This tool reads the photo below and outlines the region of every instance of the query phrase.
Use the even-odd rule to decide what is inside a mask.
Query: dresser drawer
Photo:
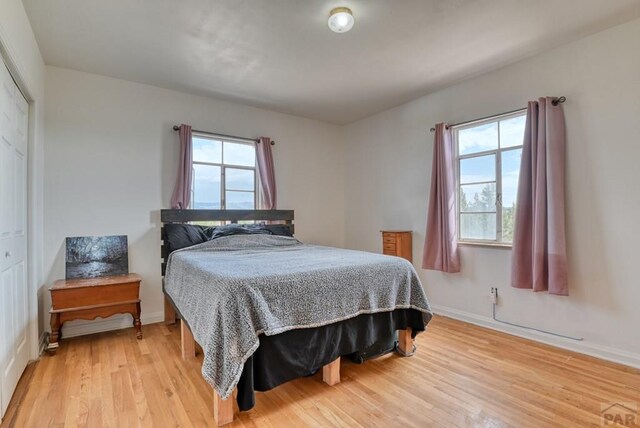
[[[130,283],[126,284],[117,284],[98,287],[86,288],[69,288],[65,289],[51,290],[52,305],[52,309],[55,310],[114,303],[128,301],[138,300],[139,283]]]
[[[387,235],[385,234],[383,237],[383,243],[386,244],[394,244],[396,243],[396,239],[395,235],[391,234]]]
[[[396,250],[396,244],[383,243],[383,250],[385,253],[389,251],[395,254]]]

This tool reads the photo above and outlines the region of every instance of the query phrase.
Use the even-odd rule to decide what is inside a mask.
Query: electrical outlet
[[[498,300],[498,288],[496,287],[492,287],[490,293],[490,297],[491,301],[493,304],[497,304]]]

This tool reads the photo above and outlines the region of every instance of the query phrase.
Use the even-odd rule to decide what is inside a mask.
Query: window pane
[[[515,218],[515,213],[517,190],[518,186],[520,165],[522,153],[522,149],[515,149],[502,152],[502,199],[502,225],[503,235],[502,240],[506,242],[512,242],[513,238],[513,229]]]
[[[193,161],[197,162],[218,163],[222,163],[222,142],[217,140],[193,136],[192,144],[193,148]]]
[[[255,146],[251,144],[245,144],[226,142],[225,140],[224,145],[224,163],[234,165],[255,167],[256,153]]]
[[[254,209],[254,192],[249,192],[227,191],[226,194],[226,209]]]
[[[496,155],[486,155],[477,157],[462,159],[460,161],[460,183],[464,184],[469,183],[475,183],[489,181],[496,181]]]
[[[245,169],[229,168],[224,169],[225,179],[225,190],[246,190],[255,191],[255,180],[254,171]]]
[[[502,152],[502,194],[502,203],[505,207],[515,205],[518,187],[519,175],[522,153],[522,149],[514,149]]]
[[[226,190],[244,190],[253,191],[255,190],[254,181],[254,170],[250,170],[231,168],[225,168],[225,185]]]
[[[458,131],[458,146],[459,154],[461,155],[496,149],[498,148],[498,126],[497,122],[490,123],[481,125],[470,128],[462,129]]]
[[[191,206],[195,209],[221,209],[221,168],[216,166],[193,164],[193,200]]]
[[[461,213],[460,218],[461,222],[460,237],[461,239],[490,240],[496,241],[496,214],[475,214]]]
[[[487,183],[485,184],[461,185],[460,188],[460,212],[496,212],[496,183]]]
[[[524,115],[519,116],[500,121],[500,144],[501,148],[519,146],[523,144],[526,116]]]

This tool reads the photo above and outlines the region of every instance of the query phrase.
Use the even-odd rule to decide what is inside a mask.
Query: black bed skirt
[[[241,377],[237,386],[237,400],[240,410],[249,410],[255,406],[255,391],[266,391],[293,379],[312,375],[324,366],[339,357],[348,357],[357,363],[393,351],[396,341],[396,330],[411,328],[414,334],[425,330],[425,325],[430,319],[430,315],[413,309],[398,309],[393,311],[371,314],[365,314],[343,321],[316,328],[298,329],[271,336],[259,335],[259,349],[245,362]]]

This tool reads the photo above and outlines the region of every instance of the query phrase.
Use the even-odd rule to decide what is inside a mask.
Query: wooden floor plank
[[[239,414],[230,426],[247,427],[314,426],[359,427],[417,426],[486,427],[519,427],[600,426],[600,404],[611,402],[640,402],[640,371],[450,319],[436,316],[425,334],[418,335],[416,356],[405,359],[392,354],[358,365],[342,359],[340,384],[329,388],[322,380],[322,373],[293,381],[265,393],[257,393],[257,404],[253,410]],[[134,426],[145,427],[199,427],[213,424],[212,391],[201,375],[202,354],[187,361],[181,359],[180,325],[153,324],[144,327],[144,339],[138,342],[133,329],[63,340],[56,356],[46,355],[28,368],[21,380],[0,428],[41,426],[72,427]]]

